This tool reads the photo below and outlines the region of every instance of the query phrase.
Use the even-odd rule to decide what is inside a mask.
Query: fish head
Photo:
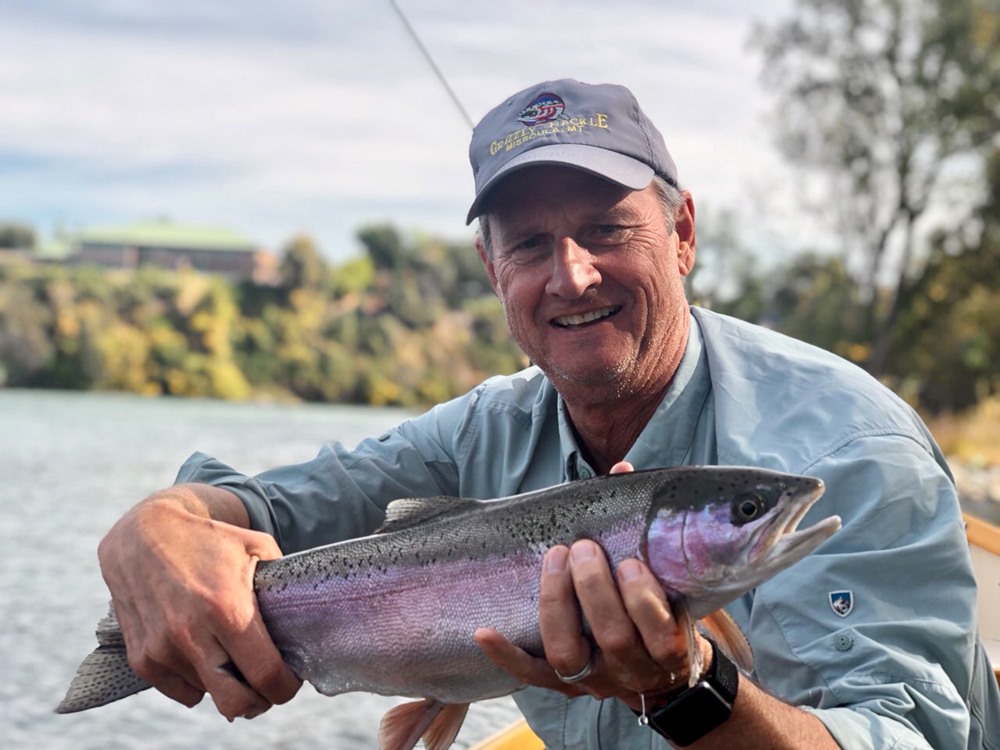
[[[643,552],[647,563],[672,600],[683,598],[690,613],[697,619],[720,608],[810,553],[840,528],[840,517],[831,516],[810,527],[798,531],[799,522],[825,490],[820,479],[751,468],[733,467],[703,467],[679,472],[675,481],[656,490],[650,508]]]

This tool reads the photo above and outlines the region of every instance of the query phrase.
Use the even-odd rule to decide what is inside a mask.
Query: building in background
[[[234,282],[251,281],[258,283],[273,283],[277,272],[277,260],[272,254],[234,231],[223,228],[183,224],[160,220],[82,230],[62,239],[69,249],[64,262],[80,265],[95,265],[110,269],[134,269],[144,266],[152,266],[175,270],[190,269],[222,276]]]

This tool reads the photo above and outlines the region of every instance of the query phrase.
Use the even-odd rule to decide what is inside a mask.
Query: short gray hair
[[[656,174],[651,184],[655,186],[667,225],[669,233],[673,231],[675,227],[677,214],[681,207],[686,203],[680,187],[671,181]],[[488,220],[488,214],[484,213],[477,217],[480,237],[487,256],[492,259],[493,255],[493,250]]]

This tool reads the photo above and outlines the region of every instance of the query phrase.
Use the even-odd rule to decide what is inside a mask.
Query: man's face
[[[542,368],[567,399],[573,395],[598,397],[594,389],[612,388],[616,397],[664,387],[672,376],[677,354],[686,342],[688,312],[682,279],[692,268],[694,253],[693,205],[688,195],[674,227],[669,227],[655,187],[633,192],[580,170],[554,166],[540,166],[517,171],[494,188],[487,210],[494,257],[479,250],[504,308],[511,333],[530,359]],[[591,393],[569,389],[589,388]]]

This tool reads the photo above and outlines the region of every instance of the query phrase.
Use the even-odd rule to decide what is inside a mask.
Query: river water
[[[202,450],[247,473],[312,458],[324,441],[339,441],[351,445],[404,419],[406,412],[326,405],[283,405],[171,399],[147,399],[130,395],[0,390],[0,709],[0,749],[157,750],[275,748],[294,750],[374,748],[379,720],[399,699],[355,693],[331,698],[319,695],[306,683],[293,701],[251,721],[225,722],[208,699],[190,711],[152,690],[93,711],[62,716],[53,713],[81,659],[94,647],[93,629],[107,608],[108,595],[97,565],[96,547],[103,534],[126,509],[154,489],[171,484],[178,466],[193,451]],[[512,721],[518,714],[509,698],[474,704],[455,747],[467,747]]]

